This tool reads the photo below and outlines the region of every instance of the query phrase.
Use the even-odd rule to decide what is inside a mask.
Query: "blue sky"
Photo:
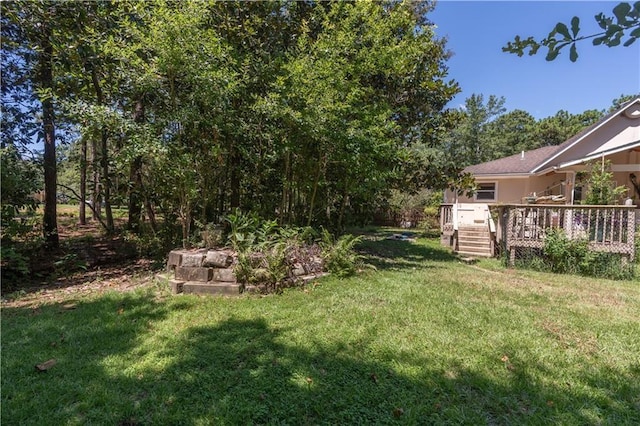
[[[581,18],[581,34],[585,35],[600,32],[594,17],[599,11],[611,16],[613,7],[619,2],[585,1],[464,1],[440,0],[429,17],[436,26],[436,35],[449,39],[447,45],[454,55],[448,62],[450,78],[457,80],[463,91],[447,106],[459,108],[472,93],[504,96],[507,110],[523,109],[537,118],[549,117],[562,109],[575,114],[590,109],[606,109],[611,105],[611,101],[622,94],[640,93],[640,41],[627,48],[621,46],[612,48],[592,45],[589,39],[578,44],[579,61],[572,63],[568,57],[568,49],[552,62],[545,61],[546,48],[534,56],[519,56],[502,52],[501,48],[516,35],[544,38],[557,22],[569,23],[573,15]]]

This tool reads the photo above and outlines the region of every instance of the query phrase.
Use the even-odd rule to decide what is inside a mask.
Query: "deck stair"
[[[491,234],[488,226],[460,226],[458,230],[457,253],[468,256],[481,257],[492,257],[492,245]]]

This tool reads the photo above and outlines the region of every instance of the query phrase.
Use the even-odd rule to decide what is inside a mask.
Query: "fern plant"
[[[348,234],[342,236],[336,240],[326,229],[323,229],[321,245],[322,251],[322,257],[327,271],[340,277],[354,275],[363,265],[361,257],[355,250],[355,245],[361,241],[361,237]]]

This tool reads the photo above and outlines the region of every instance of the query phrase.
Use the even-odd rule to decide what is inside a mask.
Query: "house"
[[[558,146],[548,146],[465,168],[464,172],[471,173],[476,181],[477,189],[473,197],[458,196],[454,191],[446,191],[444,203],[441,208],[442,243],[451,246],[455,251],[472,255],[489,256],[494,255],[498,246],[509,251],[515,247],[542,248],[545,232],[550,227],[563,227],[568,235],[573,237],[586,236],[594,250],[621,253],[634,258],[633,243],[636,215],[634,206],[640,203],[640,97],[636,97]],[[618,202],[628,206],[585,206],[582,202],[587,191],[578,177],[580,172],[588,170],[587,164],[593,161],[609,161],[616,186],[626,186],[626,196]]]
[[[473,197],[457,196],[451,191],[445,192],[445,203],[454,203],[517,204],[531,201],[531,198],[548,197],[546,200],[568,204],[579,204],[584,198],[586,191],[576,179],[576,174],[587,169],[586,163],[595,160],[610,161],[616,184],[628,187],[627,197],[633,199],[635,204],[640,201],[640,96],[603,118],[560,145],[548,146],[465,168],[464,172],[470,173],[476,178],[477,190]]]

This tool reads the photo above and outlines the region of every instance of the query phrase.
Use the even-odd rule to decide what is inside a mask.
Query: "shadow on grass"
[[[364,256],[365,262],[374,266],[379,270],[394,269],[394,270],[416,268],[424,268],[427,261],[446,262],[456,261],[456,257],[445,248],[437,246],[433,242],[429,241],[430,245],[425,244],[423,240],[414,241],[410,240],[399,240],[376,237],[372,238],[366,238],[355,248]]]
[[[2,377],[2,424],[109,424],[118,425],[173,424],[389,424],[398,422],[412,424],[451,423],[455,424],[594,423],[591,413],[597,413],[609,424],[631,424],[638,420],[637,402],[630,395],[640,395],[640,385],[625,371],[585,372],[603,393],[596,398],[579,387],[552,387],[532,378],[527,372],[536,370],[536,366],[504,370],[499,381],[451,363],[444,369],[436,368],[444,359],[412,358],[400,352],[372,355],[367,349],[368,342],[311,342],[303,348],[286,340],[287,331],[270,327],[265,319],[231,319],[209,326],[192,327],[178,335],[158,336],[152,346],[156,324],[168,319],[170,311],[190,308],[190,302],[173,299],[170,303],[157,303],[150,297],[106,299],[80,305],[68,312],[58,305],[46,307],[39,313],[16,309],[3,312],[3,338]],[[46,373],[37,373],[32,366],[48,357],[55,357],[59,363]],[[408,376],[393,370],[398,365],[418,373]],[[624,396],[617,394],[621,381],[628,387]]]

